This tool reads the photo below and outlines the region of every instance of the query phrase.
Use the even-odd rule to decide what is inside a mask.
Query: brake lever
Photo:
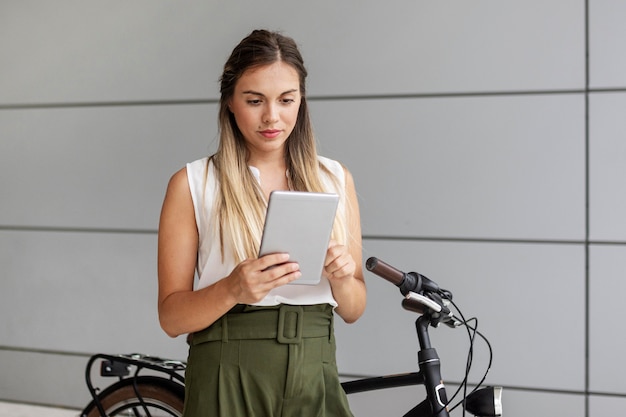
[[[434,313],[438,313],[442,311],[442,306],[436,302],[425,296],[411,291],[409,291],[405,296],[402,305],[405,309],[417,312],[421,314],[425,313],[421,307],[423,306],[427,308]]]
[[[433,327],[437,327],[438,324],[442,322],[452,328],[458,327],[462,324],[445,305],[445,301],[438,296],[436,297],[442,302],[439,303],[426,296],[413,292],[408,292],[403,301],[402,302],[402,307],[410,311],[423,315],[427,313],[431,315]]]

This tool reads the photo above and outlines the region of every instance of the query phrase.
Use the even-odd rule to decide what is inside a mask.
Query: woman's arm
[[[193,292],[193,284],[198,248],[198,235],[191,195],[187,179],[186,168],[175,173],[169,182],[161,213],[158,240],[158,302],[159,320],[164,331],[172,337],[206,328],[236,304],[236,300],[225,291],[223,286],[217,285],[210,289]]]
[[[357,320],[364,312],[366,303],[366,290],[362,267],[362,243],[359,206],[353,179],[349,171],[345,169],[346,176],[347,224],[349,232],[347,245],[338,245],[333,242],[328,249],[325,267],[325,271],[330,282],[334,298],[339,303],[335,311],[340,315],[345,322],[351,323]]]
[[[193,291],[194,272],[197,260],[199,240],[191,194],[187,179],[186,168],[175,173],[169,182],[161,214],[158,241],[158,310],[161,327],[171,338],[186,333],[198,331],[208,327],[238,303],[251,304],[259,301],[273,288],[287,283],[299,277],[300,273],[297,264],[285,262],[289,256],[285,254],[275,254],[243,261],[226,277],[205,288]],[[272,269],[267,268],[277,264],[282,264]]]

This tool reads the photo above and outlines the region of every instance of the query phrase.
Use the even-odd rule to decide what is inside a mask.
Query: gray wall
[[[493,344],[495,355],[488,383],[503,385],[506,416],[602,416],[626,406],[625,339],[621,330],[626,263],[626,163],[626,48],[625,3],[611,0],[451,1],[230,1],[175,2],[160,0],[69,1],[2,0],[0,12],[0,399],[80,407],[89,400],[82,373],[88,355],[95,352],[142,352],[183,359],[186,351],[183,339],[168,339],[158,326],[156,312],[156,235],[161,202],[169,175],[186,163],[215,150],[217,82],[222,64],[237,41],[256,26],[282,30],[298,40],[310,71],[308,90],[321,154],[342,160],[353,171],[359,192],[364,236],[364,259],[375,255],[405,270],[422,272],[453,292],[465,315],[479,317],[479,328]],[[416,369],[414,316],[400,308],[398,289],[368,273],[369,301],[365,316],[353,326],[338,325],[340,371],[345,377],[401,372]],[[412,388],[351,396],[357,416],[401,415],[423,392]],[[450,384],[461,381],[468,345],[464,332],[443,328],[432,332],[444,364],[443,375]],[[486,362],[485,346],[477,341],[472,382],[478,380]]]

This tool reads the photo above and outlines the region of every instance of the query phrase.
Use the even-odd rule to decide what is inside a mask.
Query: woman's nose
[[[272,104],[268,104],[263,115],[263,122],[267,124],[273,123],[278,121],[279,117],[278,116],[278,110],[276,106]]]

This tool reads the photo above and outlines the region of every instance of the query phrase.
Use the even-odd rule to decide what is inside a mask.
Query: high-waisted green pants
[[[273,307],[238,306],[207,329],[193,334],[190,344],[190,349],[186,373],[185,417],[345,417],[352,416],[345,393],[340,385],[335,358],[335,342],[333,328],[333,311],[329,304],[308,306],[296,306],[284,305]]]

